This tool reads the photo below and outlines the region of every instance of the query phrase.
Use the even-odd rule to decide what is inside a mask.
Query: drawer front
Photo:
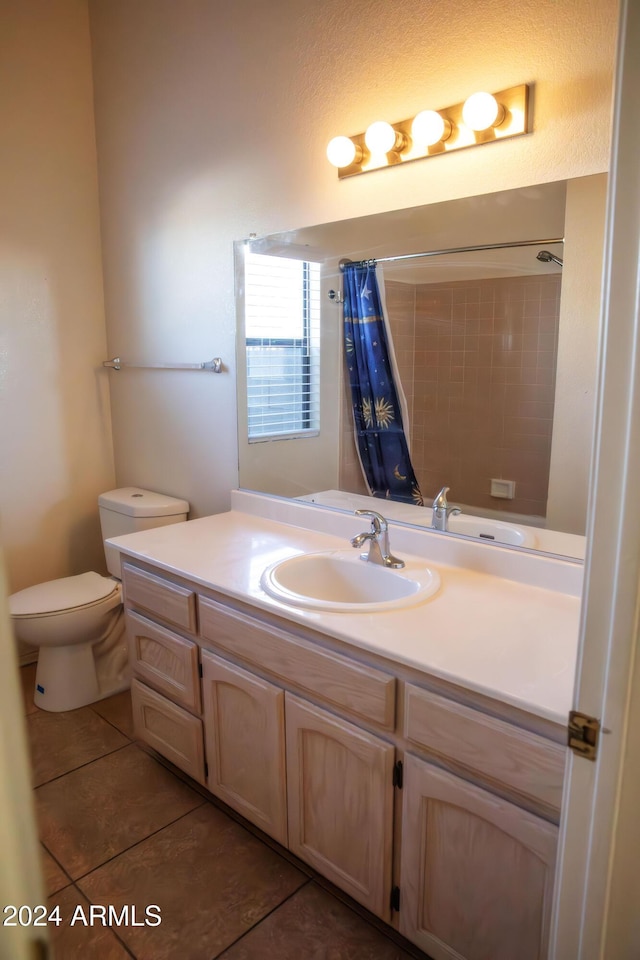
[[[566,752],[564,747],[498,719],[488,717],[476,710],[453,702],[410,684],[406,684],[404,734],[409,741],[442,757],[449,758],[469,770],[496,783],[502,784],[557,811],[560,810]]]
[[[147,743],[174,764],[200,783],[205,783],[204,765],[203,725],[202,721],[133,678],[131,688],[134,729],[137,737]]]
[[[199,610],[201,636],[228,652],[275,675],[285,685],[289,683],[308,693],[319,697],[340,710],[393,731],[395,723],[395,678],[377,669],[355,663],[342,655],[317,647],[313,643],[293,637],[277,628],[263,624],[236,611],[230,611],[214,601],[199,597]]]
[[[201,711],[201,703],[198,661],[198,646],[193,642],[179,636],[132,611],[127,610],[126,619],[131,665],[134,673],[173,700],[198,713]]]
[[[163,579],[132,566],[125,562],[123,566],[123,581],[126,601],[140,607],[178,627],[189,632],[195,632],[197,627],[196,620],[196,603],[194,591]]]

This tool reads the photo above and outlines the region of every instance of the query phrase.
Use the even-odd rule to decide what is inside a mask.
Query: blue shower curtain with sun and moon
[[[390,352],[383,314],[382,300],[377,278],[375,260],[361,263],[345,263],[344,268],[344,332],[345,354],[350,383],[356,442],[366,481],[373,496],[422,505],[423,501],[410,459],[397,390],[394,383]]]

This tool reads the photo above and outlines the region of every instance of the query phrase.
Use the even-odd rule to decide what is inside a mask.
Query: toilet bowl
[[[76,709],[129,688],[130,682],[120,576],[120,554],[117,548],[105,542],[105,553],[110,576],[89,572],[34,585],[11,595],[8,600],[15,638],[39,649],[34,696],[34,703],[42,709],[55,712]],[[103,540],[126,533],[185,521],[190,507],[186,501],[132,487],[112,491],[99,497],[99,505]]]
[[[34,703],[43,709],[56,712],[78,708],[125,689],[129,686],[128,655],[124,627],[121,585],[117,580],[92,572],[51,581],[19,591],[10,598],[10,609],[16,636],[22,641],[39,648],[34,697]]]

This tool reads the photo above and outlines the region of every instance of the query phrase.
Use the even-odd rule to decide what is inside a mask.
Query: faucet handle
[[[450,490],[450,486],[444,486],[438,493],[434,499],[432,504],[433,508],[447,507],[447,495]]]
[[[367,516],[371,518],[372,531],[377,535],[386,531],[388,527],[387,520],[380,514],[374,511],[365,509],[359,509],[355,511],[355,516]]]
[[[361,554],[361,559],[382,565],[389,568],[396,569],[404,567],[405,563],[392,555],[389,548],[388,522],[382,515],[374,511],[365,509],[359,509],[355,511],[355,516],[367,516],[371,518],[371,532],[361,534],[351,540],[352,546],[361,546],[365,541],[369,541],[369,554]]]

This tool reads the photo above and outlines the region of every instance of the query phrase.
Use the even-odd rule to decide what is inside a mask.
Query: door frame
[[[563,808],[549,960],[603,960],[606,956],[625,960],[640,953],[640,933],[633,915],[634,884],[624,881],[640,854],[636,821],[640,792],[640,722],[631,723],[640,705],[640,671],[636,656],[640,589],[640,321],[638,308],[640,265],[640,108],[637,95],[640,84],[637,50],[640,43],[640,1],[621,0],[615,85],[611,159],[605,240],[597,411],[587,527],[588,541],[574,708],[599,719],[602,725],[598,758],[593,762],[569,752]]]

